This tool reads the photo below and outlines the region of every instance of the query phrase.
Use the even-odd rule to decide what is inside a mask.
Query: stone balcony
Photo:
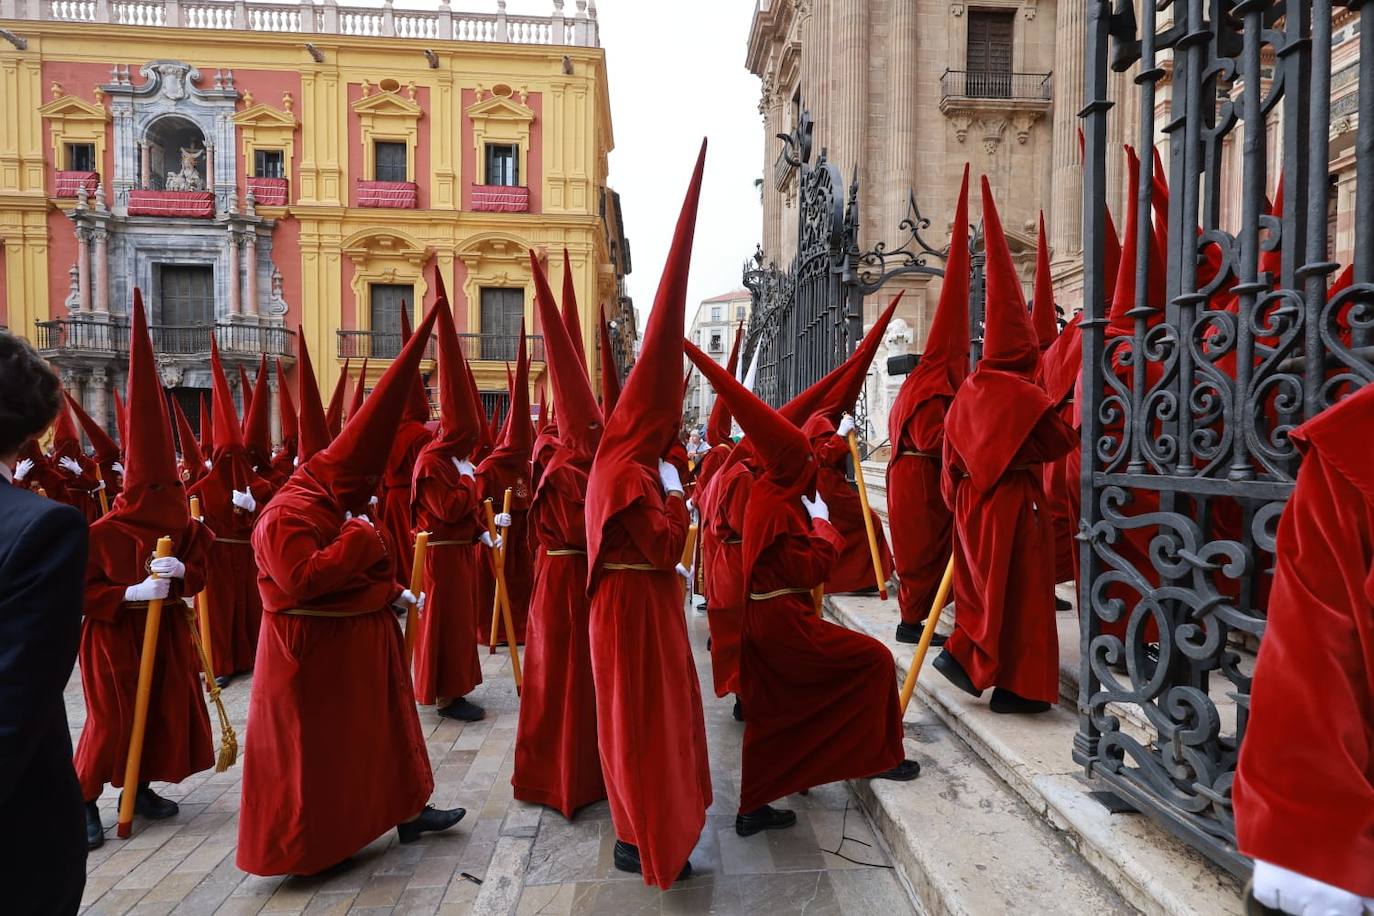
[[[576,15],[564,15],[564,0],[555,0],[549,16],[507,16],[505,0],[497,0],[495,13],[454,12],[447,0],[441,0],[437,9],[400,9],[390,0],[379,6],[341,5],[334,0],[289,2],[264,2],[245,0],[0,0],[0,19],[54,21],[99,24],[244,31],[588,47],[599,47],[599,30],[595,2],[576,1]]]
[[[214,338],[219,349],[225,356],[238,355],[256,362],[260,354],[288,359],[294,357],[295,332],[277,323],[216,322],[212,325],[150,325],[149,330],[155,352],[161,356],[201,359],[209,360],[211,338]],[[91,316],[37,322],[34,343],[41,354],[50,359],[78,356],[127,360],[130,331],[128,320],[121,316]]]

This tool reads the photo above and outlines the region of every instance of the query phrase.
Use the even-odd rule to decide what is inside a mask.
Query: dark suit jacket
[[[79,645],[88,534],[85,517],[79,510],[14,487],[0,477],[0,826],[0,907],[10,913],[75,913],[84,884],[86,852],[83,800],[72,763],[72,749],[63,693],[72,672]]]

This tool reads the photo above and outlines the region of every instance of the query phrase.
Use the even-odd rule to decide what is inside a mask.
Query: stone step
[[[974,700],[950,685],[931,665],[936,653],[931,651],[917,686],[916,700],[933,713],[1000,779],[985,798],[996,799],[1000,793],[1013,794],[1104,880],[1110,890],[1131,907],[1147,914],[1233,916],[1242,912],[1240,889],[1231,877],[1143,815],[1113,815],[1086,794],[1090,789],[1070,755],[1078,721],[1070,705],[1035,717],[1001,716],[991,713],[985,701]],[[871,792],[874,823],[895,825],[883,828],[897,861],[907,863],[909,881],[918,894],[926,872],[918,868],[921,840],[938,834],[921,826],[919,811],[907,810],[898,795],[880,786]],[[896,605],[872,597],[828,596],[827,611],[837,622],[880,639],[893,653],[897,678],[904,675],[915,648],[895,641]],[[937,760],[930,773],[916,783],[942,781],[946,766]],[[1052,906],[1047,911],[1032,907],[1027,912],[1069,912]],[[1001,836],[994,836],[996,846],[1008,845]],[[1061,615],[1076,629],[1072,614]],[[1076,650],[1076,639],[1066,641]],[[947,787],[933,786],[937,794]]]

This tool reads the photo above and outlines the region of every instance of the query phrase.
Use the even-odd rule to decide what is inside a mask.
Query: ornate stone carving
[[[965,142],[970,128],[975,119],[972,112],[968,111],[951,111],[946,115],[954,126],[956,139],[961,144]]]
[[[287,315],[288,305],[284,298],[283,278],[281,273],[274,263],[271,274],[269,300],[267,310],[269,315],[278,317]]]
[[[1028,141],[1032,126],[1041,117],[1039,112],[1033,111],[1029,112],[1019,112],[1013,116],[1012,122],[1018,144],[1025,145]]]
[[[159,374],[164,388],[173,388],[180,387],[184,371],[182,366],[168,362],[164,363],[159,366]]]
[[[73,263],[69,270],[69,292],[63,303],[68,312],[74,314],[80,310],[80,298],[79,269],[76,263]]]
[[[189,93],[189,85],[199,81],[200,77],[199,71],[184,63],[172,61],[157,61],[145,65],[140,71],[140,75],[150,79],[157,77],[162,95],[169,100],[178,101],[186,98]],[[127,68],[124,76],[127,80]]]
[[[206,152],[205,148],[196,149],[194,146],[190,148],[180,147],[181,168],[179,172],[168,172],[165,183],[165,188],[170,191],[202,191],[205,185],[197,170],[197,163]]]
[[[994,155],[999,145],[1006,127],[1006,121],[1001,118],[985,118],[979,120],[982,127],[982,140],[985,152],[989,156]]]
[[[964,13],[964,3],[952,3],[950,7],[950,15],[956,18],[962,17]]]

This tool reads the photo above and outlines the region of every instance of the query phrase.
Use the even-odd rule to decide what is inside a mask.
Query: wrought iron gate
[[[1279,515],[1291,490],[1299,458],[1287,432],[1374,376],[1368,345],[1374,312],[1374,28],[1359,37],[1354,284],[1328,301],[1329,284],[1339,265],[1328,260],[1327,196],[1332,82],[1332,0],[1192,0],[1141,4],[1138,24],[1130,5],[1088,0],[1085,70],[1085,283],[1080,600],[1083,615],[1080,723],[1073,754],[1089,775],[1239,875],[1248,867],[1235,848],[1230,789],[1247,719],[1254,647],[1264,632],[1266,591]],[[1136,64],[1142,174],[1132,194],[1139,200],[1137,294],[1132,334],[1107,334],[1103,251],[1108,120],[1114,116],[1107,94],[1109,55],[1118,71]],[[1155,139],[1156,84],[1165,78],[1164,51],[1171,58],[1166,305],[1161,321],[1145,298],[1152,205],[1156,201],[1149,151]],[[1266,215],[1267,177],[1281,172],[1285,186],[1281,219]],[[1223,201],[1239,191],[1240,217],[1222,226]],[[1239,147],[1239,175],[1222,166],[1225,149]],[[1149,531],[1148,550],[1130,549],[1129,532]],[[1261,258],[1269,251],[1281,252],[1276,272],[1261,272]],[[1265,142],[1276,123],[1283,149],[1270,151]],[[1150,650],[1150,623],[1158,628],[1157,659]]]

